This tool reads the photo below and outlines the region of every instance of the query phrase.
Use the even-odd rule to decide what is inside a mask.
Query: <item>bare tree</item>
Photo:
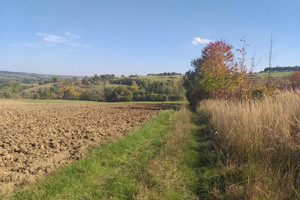
[[[242,47],[241,49],[237,49],[238,52],[241,53],[242,57],[241,55],[241,58],[239,58],[240,65],[243,66],[245,65],[246,55],[247,54],[246,51],[246,47],[250,46],[249,45],[246,41],[245,36],[245,34],[240,40],[242,43]]]
[[[253,74],[254,69],[260,64],[261,60],[261,57],[257,62],[256,59],[256,47],[253,52],[253,56],[251,58],[251,65],[249,70],[249,74]]]

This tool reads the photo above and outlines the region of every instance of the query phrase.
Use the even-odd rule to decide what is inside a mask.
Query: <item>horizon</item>
[[[240,39],[244,36],[249,45],[246,50],[247,54],[246,66],[249,70],[250,60],[255,51],[255,58],[259,63],[254,72],[261,71],[268,66],[267,55],[271,34],[274,40],[273,45],[274,57],[271,67],[300,65],[299,59],[296,57],[300,55],[300,39],[298,35],[300,27],[296,26],[300,15],[297,9],[300,5],[299,1],[294,0],[284,1],[280,0],[272,1],[267,0],[261,1],[242,2],[237,0],[223,1],[214,0],[209,2],[197,1],[184,2],[180,1],[143,1],[133,0],[128,2],[120,1],[75,1],[65,0],[43,1],[37,2],[32,0],[26,1],[3,1],[0,11],[0,23],[3,29],[0,39],[0,71],[20,72],[53,75],[80,76],[91,76],[95,74],[114,74],[118,76],[135,74],[144,75],[151,73],[176,72],[183,74],[191,68],[190,63],[193,59],[201,56],[201,51],[209,42],[223,39],[236,49],[242,46]]]
[[[151,73],[151,72],[147,74],[132,74],[124,75],[125,74],[118,75],[110,73],[102,74],[97,74],[97,73],[87,76],[89,75],[85,75],[63,74],[54,74],[38,73],[34,72],[16,71],[11,71],[1,70],[0,73],[2,72],[15,73],[33,74],[37,75],[50,76],[54,76],[52,77],[59,76],[76,77],[91,77],[95,75],[116,75],[114,76],[119,77],[123,76],[128,77],[132,75],[136,75],[140,77],[143,76],[148,76],[148,75],[148,74],[152,74],[169,73],[174,73],[172,72],[163,72]],[[294,65],[296,66],[275,66],[271,68],[282,67],[299,67],[299,65]],[[259,71],[255,71],[252,73],[260,73],[265,71],[263,70]],[[185,73],[182,73],[179,75],[185,75]],[[174,72],[176,73],[180,73],[181,72]],[[278,73],[276,72],[270,72],[273,73]],[[153,75],[149,75],[150,76],[152,76]],[[247,73],[249,73],[248,71]],[[266,71],[265,73],[267,73]],[[178,75],[180,74],[176,74]]]

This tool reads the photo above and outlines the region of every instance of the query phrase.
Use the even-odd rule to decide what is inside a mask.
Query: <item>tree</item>
[[[138,91],[139,90],[139,86],[137,85],[136,81],[132,81],[130,88],[131,89],[134,91]]]
[[[67,78],[64,83],[64,86],[72,86],[72,80],[68,78]]]
[[[74,100],[78,99],[81,94],[81,93],[76,91],[74,88],[75,87],[71,87],[66,90],[64,92],[63,98],[66,99],[70,100]]]
[[[242,83],[246,72],[244,64],[243,59],[240,59],[240,62],[236,62],[234,55],[232,52],[233,47],[222,40],[215,42],[210,42],[202,51],[201,57],[193,60],[192,63],[193,70],[186,73],[184,79],[184,85],[187,91],[187,98],[194,107],[201,100],[207,98],[222,98],[227,99],[233,97],[235,91],[237,91],[239,87]]]
[[[120,86],[114,89],[114,101],[122,101],[120,102],[124,101],[124,102],[128,101],[132,101],[133,97],[133,95],[132,91],[129,90],[128,87]]]
[[[82,84],[86,85],[90,85],[90,82],[88,77],[86,75],[82,80]]]

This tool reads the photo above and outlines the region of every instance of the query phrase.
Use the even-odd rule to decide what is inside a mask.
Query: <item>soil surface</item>
[[[34,183],[37,177],[50,172],[58,167],[69,163],[84,156],[86,146],[99,144],[102,141],[116,136],[120,136],[130,129],[140,125],[150,119],[162,109],[166,109],[168,104],[137,104],[129,103],[107,104],[66,103],[29,103],[18,101],[6,101],[1,100],[0,106],[0,192],[5,190],[14,185],[25,183]]]

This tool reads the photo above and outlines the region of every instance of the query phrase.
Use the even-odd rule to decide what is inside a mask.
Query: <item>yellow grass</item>
[[[299,186],[300,172],[299,161],[300,153],[299,149],[300,137],[300,90],[295,91],[286,91],[281,93],[274,97],[266,97],[261,100],[249,102],[234,102],[222,100],[208,100],[201,102],[200,109],[204,109],[208,111],[210,116],[210,125],[219,142],[220,151],[226,158],[224,163],[229,167],[235,166],[242,170],[244,174],[244,180],[240,183],[232,183],[231,187],[242,186],[247,187],[248,199],[290,199],[299,198]]]

